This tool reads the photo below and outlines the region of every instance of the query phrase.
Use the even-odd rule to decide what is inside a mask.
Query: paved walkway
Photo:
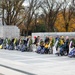
[[[44,55],[46,54],[42,55],[44,54],[39,54],[32,52],[26,52],[14,51],[4,50],[0,50],[0,73],[1,73],[0,75],[75,75],[75,58],[70,58],[66,56],[61,56],[63,57],[59,56],[59,57],[55,55],[48,55],[50,54],[46,55],[48,54]]]

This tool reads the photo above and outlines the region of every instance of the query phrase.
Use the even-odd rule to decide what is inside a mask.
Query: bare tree
[[[64,3],[62,9],[63,7],[62,12],[62,13],[64,21],[65,26],[64,27],[66,31],[67,32],[68,32],[71,21],[71,20],[73,17],[73,10],[71,5],[71,1],[65,0],[64,1]]]
[[[20,16],[19,15],[23,8],[23,6],[22,5],[25,0],[4,0],[1,2],[2,14],[2,20],[3,26],[5,21],[6,25],[19,25],[22,21]]]
[[[4,5],[2,1],[2,0],[0,2],[0,18],[2,19],[2,23],[4,26]]]
[[[37,11],[39,9],[41,2],[40,4],[40,0],[29,0],[28,2],[29,4],[26,9],[26,6],[25,9],[25,23],[24,21],[27,31],[27,36],[28,34],[29,28],[32,21],[34,15]]]
[[[35,26],[35,30],[37,27],[38,17],[38,13],[34,14],[35,18],[34,17],[35,20],[34,22]]]
[[[46,18],[45,21],[46,19],[46,23],[48,27],[48,31],[52,32],[56,31],[55,25],[54,27],[57,17],[57,13],[58,14],[60,7],[61,9],[62,3],[58,2],[55,0],[44,0],[42,4],[42,8]]]

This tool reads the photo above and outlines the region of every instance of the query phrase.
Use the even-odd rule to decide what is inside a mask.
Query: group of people
[[[65,36],[58,36],[54,37],[50,36],[45,37],[45,39],[43,39],[39,36],[38,36],[36,37],[35,38],[34,44],[36,45],[36,48],[37,46],[36,51],[37,53],[46,54],[50,53],[51,54],[55,54],[59,56],[60,54],[61,56],[66,55],[67,57],[67,55],[71,57],[73,56],[74,58],[75,54],[75,39],[68,36],[63,37]]]
[[[72,38],[67,36],[63,37],[65,36],[55,36],[57,37],[53,36],[48,36],[43,39],[39,36],[33,38],[35,39],[34,43],[32,43],[32,41],[31,37],[26,37],[18,39],[16,38],[11,39],[7,38],[4,39],[0,38],[0,49],[16,50],[23,51],[21,52],[28,51],[34,51],[34,47],[35,48],[35,52],[42,54],[55,54],[59,56],[59,55],[63,56],[64,55],[68,56],[67,55],[70,57],[75,57],[75,38]],[[34,44],[36,46],[31,46]]]
[[[29,51],[29,49],[28,49],[30,45],[31,39],[31,37],[26,37],[24,38],[19,38],[21,39],[14,38],[10,39],[8,38],[2,39],[4,38],[0,38],[0,49],[4,49],[13,50],[19,50],[23,52],[25,51]]]

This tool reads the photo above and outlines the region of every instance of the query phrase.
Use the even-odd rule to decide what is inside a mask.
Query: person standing
[[[70,37],[66,36],[65,47],[65,48],[67,52],[67,56],[69,53],[69,41],[70,43],[69,38]]]

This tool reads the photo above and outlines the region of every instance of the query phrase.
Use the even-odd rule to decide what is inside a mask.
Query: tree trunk
[[[37,18],[35,18],[35,32],[37,28]]]
[[[54,23],[49,23],[48,27],[48,31],[51,32],[55,32],[54,27]]]
[[[68,32],[69,24],[70,23],[66,23],[65,30],[66,28],[66,32]]]
[[[3,7],[2,14],[3,12],[2,19],[2,24],[4,27],[4,9]]]
[[[28,28],[29,24],[27,27],[26,37],[27,35],[28,37],[28,32],[29,32]]]

